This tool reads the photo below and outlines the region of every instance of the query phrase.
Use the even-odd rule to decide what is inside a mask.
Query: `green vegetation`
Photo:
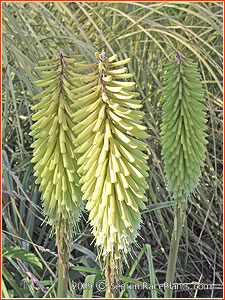
[[[41,195],[36,184],[33,169],[31,144],[35,141],[29,134],[33,122],[31,116],[32,98],[41,91],[32,82],[40,79],[40,72],[34,70],[40,60],[48,59],[59,50],[66,55],[81,54],[89,64],[96,60],[95,52],[104,50],[109,58],[117,52],[120,60],[130,57],[131,61],[128,65],[129,72],[135,74],[132,80],[136,82],[136,89],[140,94],[143,106],[141,110],[145,113],[144,124],[150,137],[146,139],[147,144],[148,164],[150,169],[149,176],[146,180],[149,187],[146,191],[148,201],[145,209],[141,211],[143,222],[137,247],[126,257],[127,263],[123,264],[121,279],[124,284],[140,284],[144,282],[151,284],[165,282],[174,217],[174,201],[169,191],[161,155],[162,148],[161,144],[160,127],[162,120],[163,97],[162,93],[164,70],[167,61],[174,58],[174,51],[179,51],[182,55],[197,63],[201,76],[205,99],[207,126],[207,148],[205,164],[201,167],[202,174],[196,193],[190,196],[187,206],[187,215],[180,241],[174,282],[182,283],[194,283],[222,284],[222,269],[223,265],[222,248],[222,199],[223,185],[222,181],[223,161],[222,141],[223,137],[222,103],[223,49],[223,6],[221,2],[201,3],[138,2],[122,3],[99,2],[93,3],[26,2],[9,3],[3,3],[3,44],[2,48],[3,68],[2,75],[3,83],[2,96],[3,193],[3,297],[20,298],[53,298],[57,296],[55,280],[58,256],[55,245],[56,239],[42,212],[42,204]],[[69,264],[71,281],[69,285],[68,297],[104,297],[105,292],[97,289],[93,284],[104,279],[104,267],[98,251],[94,246],[87,212],[84,212],[79,224],[79,229],[72,233],[72,250]],[[222,297],[222,290],[214,288],[210,289],[186,290],[175,290],[173,296],[178,298],[191,297]],[[121,297],[156,297],[163,298],[165,290],[131,289],[119,292]],[[83,291],[84,286],[90,288]]]

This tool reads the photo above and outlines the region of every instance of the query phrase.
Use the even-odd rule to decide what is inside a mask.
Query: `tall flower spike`
[[[205,158],[206,130],[206,123],[205,112],[202,111],[205,109],[204,102],[202,84],[200,80],[200,75],[197,68],[197,64],[188,59],[184,58],[177,52],[176,56],[176,60],[168,63],[166,68],[167,72],[164,77],[164,103],[162,109],[162,124],[161,128],[162,142],[162,155],[169,185],[174,197],[176,201],[186,202],[187,197],[194,189],[198,185],[199,179],[201,173],[200,168],[203,164]]]
[[[32,99],[40,101],[30,109],[38,111],[32,115],[34,123],[31,127],[30,135],[35,137],[35,142],[30,146],[34,148],[31,162],[35,163],[34,169],[37,179],[35,184],[40,184],[39,189],[42,193],[44,213],[48,218],[49,223],[54,227],[56,231],[59,255],[62,262],[65,258],[61,255],[61,248],[67,247],[69,252],[71,239],[72,231],[78,220],[83,204],[81,193],[79,186],[79,178],[77,174],[77,164],[74,152],[75,147],[73,141],[75,137],[72,129],[74,125],[72,118],[73,111],[70,106],[73,102],[73,95],[70,90],[71,85],[70,80],[70,73],[75,69],[73,65],[76,60],[80,56],[63,56],[61,52],[55,59],[40,61],[40,66],[35,69],[42,71],[42,76],[40,80],[33,82],[37,87],[48,87]]]
[[[204,102],[202,84],[200,80],[200,75],[197,69],[197,65],[190,60],[182,57],[177,51],[175,61],[169,62],[166,67],[167,72],[164,77],[164,102],[162,110],[162,124],[161,128],[162,142],[162,156],[164,163],[167,179],[176,204],[174,211],[174,225],[170,248],[166,277],[166,282],[172,285],[174,278],[179,243],[186,214],[187,199],[190,194],[198,184],[201,173],[200,168],[203,164],[205,157],[206,131],[206,120],[204,110]],[[172,298],[172,289],[166,287],[164,297],[167,298]]]
[[[72,129],[77,136],[75,141],[76,153],[82,154],[78,161],[79,168],[78,172],[81,176],[80,184],[82,184],[83,200],[88,200],[86,208],[90,213],[89,218],[96,241],[96,245],[100,247],[102,255],[110,268],[105,271],[108,282],[118,277],[121,253],[128,253],[131,245],[135,241],[141,221],[140,209],[144,209],[147,199],[144,193],[148,186],[144,178],[148,176],[148,167],[146,161],[149,157],[143,152],[147,146],[141,139],[147,138],[148,134],[143,131],[147,128],[141,124],[144,113],[138,110],[142,107],[141,101],[136,99],[140,94],[134,92],[135,82],[123,81],[123,79],[131,78],[135,74],[127,74],[127,68],[122,65],[129,63],[130,58],[115,62],[117,54],[107,59],[104,52],[96,55],[98,63],[93,65],[97,70],[88,75],[81,77],[79,81],[89,82],[82,87],[72,90],[75,95],[76,102],[72,107],[81,109],[73,114],[73,121],[78,124]]]

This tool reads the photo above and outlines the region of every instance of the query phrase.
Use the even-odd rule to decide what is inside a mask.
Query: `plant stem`
[[[67,298],[67,294],[68,278],[68,267],[64,264],[58,260],[58,294],[58,298]]]
[[[69,261],[70,250],[69,239],[70,241],[69,224],[63,221],[59,223],[59,226],[56,231],[56,241],[58,252],[59,259],[58,262],[58,288],[57,293],[58,298],[67,298],[68,281],[69,277],[69,267],[68,269]]]
[[[110,265],[111,261],[109,255],[106,259],[106,264],[105,275],[107,287],[105,295],[105,298],[114,298],[114,297],[111,287],[111,263]]]
[[[175,271],[177,259],[178,250],[180,239],[182,232],[182,228],[183,220],[182,211],[180,208],[176,208],[175,212],[174,225],[171,243],[170,246],[170,251],[169,255],[167,271],[166,278],[166,283],[170,285],[165,290],[164,298],[172,298],[172,287],[171,285],[173,284]]]
[[[106,291],[105,296],[105,298],[114,298],[114,295],[110,288],[109,287]]]

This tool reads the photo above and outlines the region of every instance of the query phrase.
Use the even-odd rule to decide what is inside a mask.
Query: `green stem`
[[[172,238],[170,246],[170,251],[169,255],[167,271],[166,278],[166,283],[170,285],[165,290],[164,298],[172,298],[172,292],[171,285],[173,284],[175,271],[177,259],[178,250],[180,239],[182,232],[182,227],[183,221],[182,210],[178,207],[175,211],[174,227],[173,230]]]
[[[67,265],[64,264],[58,260],[58,294],[58,298],[67,298],[68,278],[68,269]]]

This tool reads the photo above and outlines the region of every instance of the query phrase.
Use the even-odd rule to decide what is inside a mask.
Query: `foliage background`
[[[173,56],[174,49],[199,63],[205,90],[208,132],[207,158],[202,173],[201,183],[196,194],[191,196],[188,204],[187,219],[179,249],[179,259],[177,265],[176,282],[190,283],[194,282],[222,284],[222,195],[223,153],[222,149],[223,127],[222,77],[223,73],[223,2],[192,2],[187,3],[159,2],[130,2],[126,3],[100,2],[14,2],[4,2],[2,10],[3,44],[2,49],[2,102],[3,196],[3,233],[3,297],[55,297],[54,277],[56,272],[55,264],[57,259],[54,237],[51,233],[50,227],[44,222],[38,188],[34,183],[33,170],[30,161],[33,152],[30,146],[32,139],[29,135],[30,127],[32,123],[30,109],[32,98],[38,91],[32,83],[40,75],[33,70],[39,60],[51,57],[52,53],[60,49],[66,54],[81,53],[90,62],[95,60],[94,52],[104,49],[108,56],[118,52],[120,58],[132,57],[129,71],[136,73],[137,91],[140,92],[146,114],[144,120],[151,137],[147,140],[149,156],[150,175],[148,181],[150,190],[146,191],[149,201],[147,209],[142,212],[143,224],[138,241],[139,248],[135,249],[133,256],[128,258],[128,266],[124,265],[123,275],[139,281],[151,282],[151,258],[155,269],[156,283],[164,283],[173,221],[172,200],[168,192],[161,157],[160,133],[162,94],[162,83],[163,67],[166,60]],[[88,216],[84,215],[74,241],[71,262],[71,279],[75,282],[84,282],[86,275],[94,275],[87,277],[89,281],[101,279],[101,262],[96,259],[97,251],[91,243],[90,227],[85,222]],[[174,296],[179,298],[188,297],[222,297],[222,290],[214,288],[206,290],[177,291]],[[121,292],[121,297],[151,297],[151,291],[145,290]],[[95,289],[84,296],[99,297],[104,295]],[[82,291],[71,289],[71,297],[82,296]],[[26,250],[21,252],[16,248],[4,248],[16,245]],[[163,297],[162,289],[157,296]]]

